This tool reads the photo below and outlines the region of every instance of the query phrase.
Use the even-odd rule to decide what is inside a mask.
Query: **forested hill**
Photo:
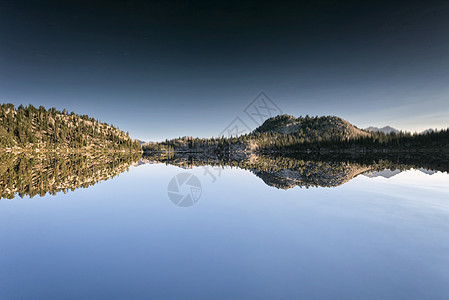
[[[343,140],[369,136],[369,133],[356,127],[340,117],[332,116],[310,117],[308,116],[295,118],[295,117],[288,115],[280,115],[268,119],[260,126],[253,131],[253,135],[270,133],[271,134],[280,134],[284,135],[288,134],[307,139],[311,139],[315,140],[319,138],[322,140],[333,140],[338,139]]]
[[[42,106],[36,108],[31,105],[25,107],[21,105],[16,109],[13,104],[2,104],[0,107],[0,150],[9,149],[72,149],[95,150],[124,150],[141,151],[139,143],[134,141],[124,132],[106,123],[101,123],[96,120],[85,115],[78,115],[72,112],[70,113],[64,110],[62,112],[52,108],[47,110]]]
[[[370,132],[360,129],[341,118],[333,116],[312,117],[308,116],[296,118],[288,115],[281,115],[268,119],[251,133],[238,136],[212,138],[208,139],[187,137],[179,138],[156,143],[143,143],[142,147],[144,152],[159,151],[176,151],[218,153],[223,156],[232,153],[248,153],[258,151],[280,151],[293,152],[297,151],[308,152],[332,152],[351,151],[355,152],[374,151],[415,151],[422,150],[443,151],[447,152],[449,144],[449,130],[432,131],[425,134],[415,134],[404,132],[386,134],[382,132]]]

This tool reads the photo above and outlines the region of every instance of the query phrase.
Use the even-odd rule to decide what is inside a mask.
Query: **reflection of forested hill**
[[[261,155],[249,154],[245,158],[231,159],[225,159],[202,153],[183,153],[163,152],[143,156],[142,162],[159,162],[185,168],[208,165],[215,166],[229,166],[249,170],[264,181],[268,185],[278,188],[287,189],[297,186],[304,187],[335,187],[343,184],[360,174],[371,172],[378,172],[386,170],[398,171],[421,168],[445,172],[449,171],[449,161],[447,155],[434,153],[427,155],[422,153],[414,155],[388,155],[384,154],[352,156],[333,155],[299,154],[295,156],[269,155]]]
[[[155,153],[141,157],[139,152],[135,154],[123,153],[104,154],[96,153],[50,153],[40,154],[28,152],[22,154],[4,153],[0,156],[0,197],[11,199],[18,195],[22,197],[26,195],[32,197],[36,195],[54,194],[71,190],[82,187],[88,187],[102,180],[106,180],[126,171],[131,164],[137,166],[144,163],[163,163],[177,166],[185,169],[197,166],[230,166],[248,170],[263,180],[267,185],[283,189],[288,189],[296,186],[305,187],[335,187],[343,184],[360,174],[366,174],[371,175],[384,170],[392,170],[394,174],[401,170],[417,169],[430,173],[437,171],[449,172],[449,159],[443,154],[434,154],[401,155],[395,156],[383,154],[355,156],[333,156],[298,154],[294,157],[267,155],[256,155],[252,153],[244,157],[225,158],[201,153],[194,154],[176,153]]]
[[[283,189],[288,189],[296,186],[305,187],[335,187],[341,185],[350,180],[358,175],[370,170],[370,167],[355,164],[351,164],[343,162],[325,163],[309,161],[299,168],[283,169],[275,171],[261,171],[257,169],[250,169],[253,173],[264,181],[267,185]]]
[[[11,199],[16,195],[22,197],[25,195],[32,197],[36,195],[55,194],[60,191],[65,192],[81,187],[85,188],[99,181],[111,178],[125,171],[132,163],[140,158],[140,153],[136,154],[123,153],[105,154],[72,153],[66,154],[47,153],[45,154],[25,153],[19,154],[7,153],[3,153],[0,157],[0,197]]]

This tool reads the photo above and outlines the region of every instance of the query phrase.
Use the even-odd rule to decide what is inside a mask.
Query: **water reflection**
[[[370,157],[256,156],[232,160],[225,158],[210,159],[207,163],[215,166],[181,170],[204,164],[204,157],[177,154],[169,156],[155,155],[148,157],[102,157],[72,155],[55,158],[10,158],[2,166],[2,186],[11,177],[8,187],[35,173],[34,193],[42,191],[37,184],[41,169],[55,170],[59,164],[59,172],[48,171],[47,181],[73,182],[80,176],[90,183],[120,172],[130,166],[130,171],[115,178],[69,194],[58,193],[30,201],[0,201],[0,299],[286,299],[446,299],[449,292],[449,237],[449,176],[440,172],[431,176],[422,173],[427,169],[443,171],[445,163],[433,159],[420,161],[415,158]],[[171,199],[167,193],[177,189],[169,186],[171,177],[181,183],[180,172],[197,176],[201,182],[201,199],[188,209],[178,207],[179,201]],[[286,191],[268,186],[253,174],[263,175],[267,183],[280,187],[309,184],[337,185],[357,174],[357,178],[337,188],[290,189]],[[240,166],[226,169],[219,178],[220,164]],[[217,181],[203,172],[207,169],[217,176]],[[423,170],[397,173],[411,167],[417,170],[422,166]],[[381,168],[398,168],[389,172]],[[33,161],[35,167],[24,167]],[[103,177],[96,175],[106,169]]]
[[[145,155],[139,163],[163,163],[180,167],[186,169],[196,166],[219,166],[224,167],[228,166],[248,170],[261,179],[267,185],[282,189],[287,189],[295,187],[337,187],[362,174],[368,177],[391,177],[403,171],[414,169],[418,169],[427,174],[432,174],[437,171],[445,172],[449,171],[449,164],[448,155],[441,153],[407,153],[387,154],[339,155],[298,153],[294,154],[254,154],[235,157],[220,157],[198,153],[152,153],[152,155]]]
[[[0,198],[12,199],[16,196],[22,197],[26,195],[32,197],[36,195],[43,196],[48,193],[53,195],[59,192],[65,192],[79,188],[86,188],[100,181],[109,179],[127,170],[131,164],[139,159],[141,155],[125,153],[104,154],[96,153],[52,153],[38,154],[29,152],[20,154],[4,153],[0,156]]]
[[[269,186],[281,189],[289,189],[295,187],[337,187],[362,174],[371,178],[381,176],[387,178],[391,177],[405,170],[416,169],[428,174],[432,174],[437,171],[447,172],[449,168],[449,160],[446,154],[439,153],[425,154],[421,153],[388,155],[384,154],[366,155],[313,155],[304,153],[300,154],[253,154],[225,157],[201,153],[153,153],[144,155],[124,153],[105,154],[73,153],[48,153],[44,154],[28,153],[17,154],[3,153],[0,157],[0,197],[10,199],[16,196],[30,196],[50,194],[88,187],[98,182],[115,176],[127,170],[131,165],[136,166],[144,164],[164,163],[186,169],[197,166],[234,167],[250,171]]]

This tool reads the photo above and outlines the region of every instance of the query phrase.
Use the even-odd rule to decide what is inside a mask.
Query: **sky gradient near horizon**
[[[294,1],[286,2],[260,1],[256,2],[224,1],[95,1],[8,1],[0,0],[0,102],[6,103],[53,107],[91,116],[130,132],[131,137],[149,141],[188,135],[204,137],[217,136],[238,116],[251,129],[258,125],[243,111],[263,90],[283,112],[292,115],[337,115],[360,127],[389,125],[396,128],[412,131],[449,127],[449,4],[442,1],[417,1],[361,3],[357,1]]]

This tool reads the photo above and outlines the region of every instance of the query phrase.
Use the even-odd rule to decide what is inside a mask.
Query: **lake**
[[[32,160],[17,161],[10,157],[9,167],[2,171],[2,199],[0,203],[0,299],[449,299],[449,174],[440,170],[424,168],[382,169],[379,162],[375,170],[367,165],[351,163],[295,161],[282,162],[293,167],[263,168],[259,165],[219,166],[215,163],[188,164],[148,159],[112,160],[104,159],[105,164],[98,164],[98,159],[77,159],[78,168],[62,162],[50,172],[47,167],[22,165]],[[16,188],[22,181],[31,183],[26,186]],[[40,160],[55,166],[55,160]]]

